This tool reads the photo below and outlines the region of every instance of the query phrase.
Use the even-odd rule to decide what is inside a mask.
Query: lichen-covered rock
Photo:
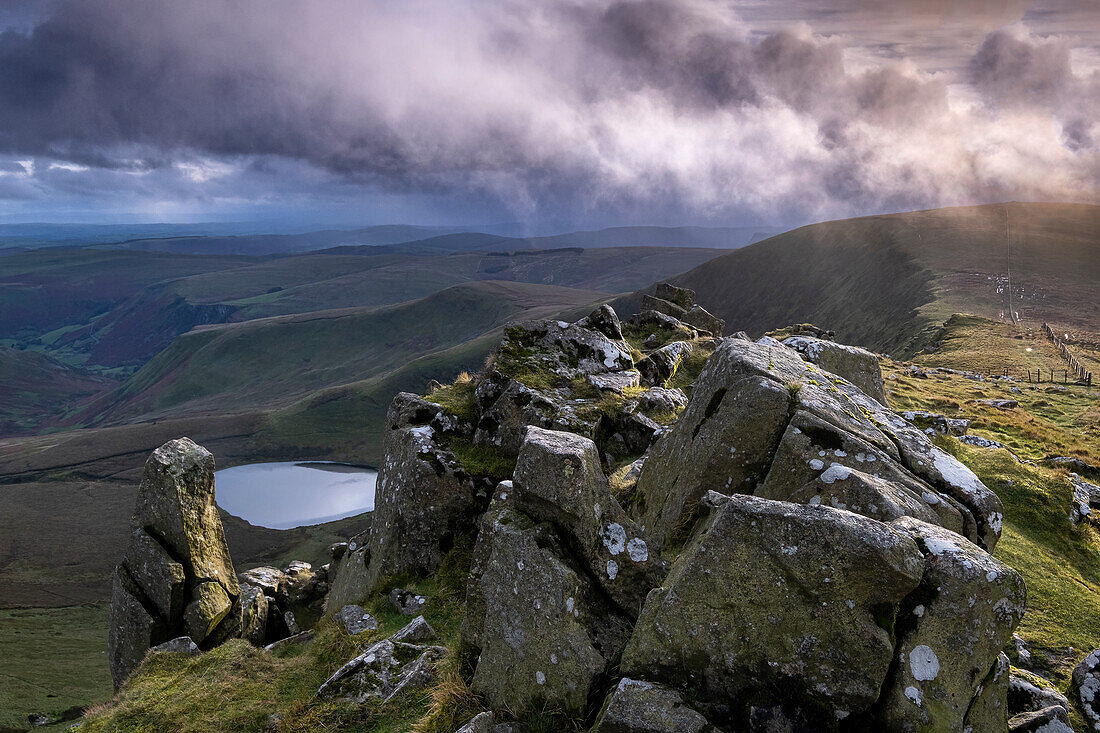
[[[688,692],[701,703],[742,706],[774,705],[774,690],[784,690],[784,698],[823,718],[825,725],[865,710],[876,700],[891,663],[893,650],[888,623],[900,601],[920,583],[924,558],[911,538],[888,525],[844,511],[823,507],[808,507],[742,495],[714,496],[712,515],[675,562],[662,587],[650,592],[620,665],[624,675],[660,682]]]
[[[1014,716],[1008,722],[1008,733],[1074,733],[1068,712],[1060,706],[1052,706],[1039,711],[1021,713]]]
[[[955,533],[905,516],[891,525],[913,538],[926,558],[920,587],[906,599],[895,626],[897,641],[895,660],[879,704],[879,719],[890,730],[920,731],[961,730],[968,707],[1024,613],[1027,595],[1022,579],[1014,570]]]
[[[680,388],[651,387],[636,397],[640,409],[659,412],[673,413],[684,408],[688,403],[688,398]]]
[[[269,601],[262,588],[241,582],[242,623],[241,628],[241,637],[258,647],[264,646],[267,640],[267,621],[269,613]]]
[[[754,494],[761,497],[800,503],[821,502],[887,522],[900,516],[910,516],[944,526],[959,533],[974,532],[974,522],[967,509],[902,468],[896,457],[862,439],[803,410],[796,410],[774,455],[767,476]]]
[[[613,308],[606,304],[601,306],[587,316],[576,323],[577,327],[597,331],[615,342],[623,342],[623,338],[621,321]]]
[[[513,480],[516,507],[537,522],[551,522],[560,530],[601,586],[621,609],[635,618],[648,591],[659,583],[665,572],[665,566],[659,555],[651,549],[639,527],[634,524],[610,492],[607,481],[601,469],[598,451],[592,441],[573,434],[530,427],[518,458]]]
[[[1068,699],[1049,681],[1033,673],[1022,669],[1012,668],[1009,681],[1008,696],[1008,709],[1010,715],[1028,712],[1040,711],[1052,706],[1060,706],[1068,712],[1071,708]]]
[[[714,337],[721,337],[725,326],[725,321],[715,316],[705,309],[698,305],[692,305],[680,318],[681,321],[688,325],[705,332]]]
[[[436,638],[436,632],[427,621],[424,616],[420,615],[414,619],[405,626],[390,637],[391,641],[400,641],[408,643],[421,643]]]
[[[679,320],[687,313],[686,309],[670,301],[657,297],[643,294],[641,298],[641,302],[640,306],[642,311],[655,311],[670,316]]]
[[[596,435],[607,452],[617,457],[622,457],[638,455],[646,452],[655,440],[664,430],[660,424],[642,413],[629,411],[622,411],[601,416],[596,428]]]
[[[629,346],[623,340],[609,338],[604,332],[580,324],[593,322],[586,319],[573,324],[562,321],[546,320],[531,321],[509,325],[506,329],[500,348],[501,355],[513,355],[522,354],[524,360],[549,370],[563,378],[570,379],[591,374],[632,369],[634,365]]]
[[[197,583],[192,593],[192,599],[185,608],[183,617],[185,633],[192,638],[206,639],[218,625],[232,611],[234,599],[230,598],[221,584],[213,581]]]
[[[369,547],[370,533],[369,529],[350,538],[338,560],[334,560],[330,573],[332,577],[330,588],[324,602],[324,612],[330,615],[347,605],[362,602],[371,590],[366,584],[368,578],[367,569],[369,565],[370,553]]]
[[[655,296],[666,301],[671,302],[684,309],[689,309],[696,303],[696,294],[693,290],[673,285],[669,283],[663,282],[657,284],[655,288]]]
[[[963,729],[969,733],[1000,733],[1006,730],[1009,715],[1008,690],[1010,662],[1004,653],[1000,653],[994,665],[983,680],[969,706],[963,724]]]
[[[864,349],[807,336],[792,336],[781,343],[795,350],[805,359],[819,366],[826,371],[844,378],[883,405],[888,405],[878,356]]]
[[[415,645],[384,639],[372,645],[365,651],[341,667],[318,689],[317,696],[322,699],[331,699],[347,703],[362,704],[372,699],[380,700],[384,705],[405,692],[425,687],[431,682],[434,664],[444,657],[448,651],[444,647]]]
[[[638,362],[637,368],[641,375],[642,383],[648,386],[664,386],[671,377],[675,374],[684,358],[692,353],[693,347],[689,341],[676,341],[654,351]]]
[[[290,587],[289,580],[284,572],[277,568],[269,566],[260,566],[242,572],[238,575],[239,583],[257,587],[267,596],[276,600],[284,606],[288,605],[290,596]]]
[[[946,526],[959,527],[956,511],[962,516],[962,530],[992,551],[1001,530],[1003,508],[999,499],[964,464],[931,443],[927,435],[845,380],[801,359],[793,349],[724,338],[696,381],[692,401],[670,433],[655,444],[638,484],[646,500],[645,527],[662,543],[674,527],[691,527],[695,503],[708,490],[751,493],[767,474],[791,417],[804,413],[829,426],[826,431],[863,448],[851,452],[839,445],[820,447],[828,453],[839,448],[850,457],[849,468],[859,468],[857,457],[871,451],[888,457],[902,470],[879,476],[916,490],[925,501],[924,484],[934,490],[929,494],[951,499],[931,506]],[[818,473],[846,456],[807,457],[794,450],[782,468],[794,467],[797,460]],[[797,490],[814,476],[798,484],[781,471],[769,493]],[[967,527],[968,518],[960,510],[965,509],[973,520],[973,527]]]
[[[645,310],[632,316],[627,322],[635,328],[641,330],[651,329],[655,333],[659,331],[671,332],[674,337],[685,340],[690,340],[698,337],[698,331],[672,316],[655,310]]]
[[[349,604],[342,607],[338,612],[333,615],[333,620],[342,625],[349,635],[355,635],[371,630],[376,630],[379,625],[377,620],[358,605]],[[411,642],[416,640],[408,640]]]
[[[927,433],[960,437],[965,435],[969,429],[970,420],[962,418],[950,418],[940,414],[920,410],[903,411],[900,415]]]
[[[705,717],[685,704],[679,694],[665,686],[644,681],[624,678],[619,683],[593,728],[593,733],[700,733],[709,725]]]
[[[486,711],[476,715],[460,728],[456,733],[494,733],[494,726],[495,718],[492,711]]]
[[[516,454],[522,444],[527,425],[535,425],[545,428],[590,433],[595,428],[595,422],[584,427],[570,405],[555,390],[537,390],[496,371],[490,371],[476,388],[475,393],[481,415],[474,435],[475,442],[495,445],[512,455]],[[620,372],[608,372],[598,376],[620,375]]]
[[[1072,681],[1081,705],[1081,709],[1087,723],[1094,730],[1100,730],[1100,648],[1089,653],[1075,668],[1072,675]]]
[[[585,575],[567,564],[568,553],[549,524],[537,525],[523,514],[507,507],[511,498],[499,500],[488,513],[477,542],[467,593],[467,613],[462,626],[463,646],[481,650],[470,687],[495,710],[522,710],[539,699],[574,716],[583,712],[593,686],[625,644],[630,622],[608,603]]]
[[[126,555],[114,575],[109,636],[109,659],[114,683],[118,688],[140,662],[148,648],[185,634],[204,650],[240,633],[241,616],[240,589],[214,498],[214,456],[187,438],[168,442],[153,452],[146,464],[135,507],[134,530]]]
[[[160,653],[182,653],[191,656],[198,656],[201,652],[199,648],[189,636],[181,636],[155,646],[150,649],[151,652]]]
[[[372,591],[382,577],[405,573],[429,573],[436,570],[457,537],[470,534],[475,526],[479,503],[475,482],[450,451],[435,439],[437,429],[431,426],[441,408],[410,395],[396,397],[387,417],[388,429],[384,441],[385,458],[377,477],[375,507],[370,537],[370,556],[365,579],[355,584]],[[410,406],[419,408],[431,416],[429,424],[415,425],[407,416],[412,412]]]
[[[408,616],[415,616],[420,614],[427,600],[424,596],[417,594],[414,590],[396,588],[391,590],[389,597],[391,606],[397,610],[400,614]]]
[[[692,399],[673,429],[655,442],[639,478],[638,489],[646,498],[646,511],[642,523],[652,539],[660,546],[671,536],[691,527],[699,499],[710,489],[728,493],[750,493],[766,474],[773,454],[787,424],[791,396],[786,386],[764,377],[729,378],[713,365],[725,348],[723,344],[696,381]]]
[[[629,389],[640,385],[640,372],[634,369],[621,372],[610,372],[586,376],[588,382],[602,392],[611,392],[620,394]]]

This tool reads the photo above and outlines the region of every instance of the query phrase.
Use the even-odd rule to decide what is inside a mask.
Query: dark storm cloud
[[[1082,93],[1097,88],[1095,79],[1072,68],[1072,42],[1031,36],[1025,28],[994,30],[1024,14],[1023,3],[1002,3],[1002,10],[967,13],[947,0],[917,0],[888,4],[789,1],[788,15],[854,33],[822,37],[811,26],[776,22],[762,34],[744,19],[773,14],[779,4],[698,0],[488,1],[467,3],[262,0],[67,0],[35,23],[0,21],[0,110],[0,149],[11,158],[43,158],[35,173],[0,170],[0,177],[44,196],[55,189],[75,198],[112,185],[134,197],[178,202],[249,201],[298,186],[302,197],[364,193],[461,197],[463,205],[522,216],[793,219],[972,201],[1003,192],[1019,197],[1076,198],[1095,196],[1097,134]],[[966,80],[928,73],[908,58],[914,46],[890,37],[907,22],[929,34],[923,49],[933,67],[951,67],[940,50],[961,48],[958,37],[975,40]],[[952,87],[968,80],[973,93],[966,103],[952,102]]]

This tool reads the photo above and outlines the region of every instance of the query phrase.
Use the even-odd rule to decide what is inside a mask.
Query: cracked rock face
[[[763,484],[763,495],[786,499],[837,464],[899,484],[893,511],[908,504],[919,518],[930,519],[927,509],[938,516],[936,522],[974,538],[983,548],[991,552],[1000,534],[1003,512],[1000,500],[963,464],[931,443],[923,432],[886,408],[846,380],[801,359],[792,348],[724,338],[696,381],[692,400],[673,429],[655,444],[639,479],[639,490],[645,494],[646,511],[643,523],[656,541],[663,544],[670,536],[681,539],[695,522],[698,502],[708,490],[730,493],[753,493]]]
[[[550,522],[559,528],[603,589],[627,615],[636,617],[648,590],[659,583],[665,572],[665,565],[657,553],[651,551],[642,531],[627,515],[612,495],[600,466],[599,456],[593,441],[573,434],[528,427],[526,440],[520,452],[514,476],[514,495],[517,508],[537,522]]]
[[[920,581],[924,562],[916,543],[907,535],[879,522],[832,508],[803,506],[740,495],[723,497],[709,520],[676,560],[662,587],[650,592],[622,660],[623,674],[672,686],[711,706],[769,704],[776,689],[809,707],[830,710],[834,720],[867,710],[876,700],[891,663],[894,648],[885,621]]]
[[[782,343],[798,352],[804,359],[817,365],[826,371],[844,378],[883,405],[887,404],[882,374],[878,358],[875,354],[864,349],[808,336],[793,336],[785,339]]]
[[[134,531],[125,557],[116,570],[113,584],[109,639],[109,659],[115,686],[120,686],[142,659],[147,649],[185,634],[204,650],[240,633],[242,612],[240,589],[214,499],[214,460],[211,454],[185,437],[162,445],[148,459],[138,495],[134,517]]]
[[[1026,590],[1018,573],[954,532],[906,517],[893,522],[892,526],[913,538],[926,558],[921,584],[902,605],[895,628],[897,639],[894,664],[880,702],[880,719],[892,729],[928,731],[961,729],[967,710],[1023,616],[1026,604]],[[1007,694],[1008,677],[997,682]],[[1001,705],[1001,717],[1005,716],[1006,705]]]
[[[394,401],[387,418],[390,428],[384,440],[385,460],[379,470],[369,545],[369,565],[348,565],[336,576],[342,593],[349,601],[359,599],[374,588],[381,577],[404,573],[430,573],[437,569],[456,538],[472,530],[478,513],[477,490],[473,479],[436,436],[449,428],[442,408],[409,394],[400,394]],[[348,585],[363,590],[358,599],[346,593]],[[362,574],[352,578],[353,571]]]
[[[549,523],[538,524],[512,507],[511,497],[498,499],[486,516],[477,545],[467,591],[467,612],[462,629],[463,644],[480,652],[471,687],[496,710],[521,710],[540,698],[574,715],[582,714],[593,687],[625,644],[630,621],[619,613],[582,568],[574,567],[571,555]]]

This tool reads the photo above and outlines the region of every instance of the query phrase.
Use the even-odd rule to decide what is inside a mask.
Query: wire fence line
[[[1077,382],[1091,386],[1092,382],[1092,373],[1069,349],[1063,340],[1059,338],[1050,326],[1044,322],[1041,327],[1050,340],[1055,344],[1063,358],[1067,361],[1074,375]]]

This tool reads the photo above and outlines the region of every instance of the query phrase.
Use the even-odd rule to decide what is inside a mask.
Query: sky
[[[4,0],[0,5],[0,222],[140,222],[253,221],[273,224],[469,224],[513,221],[536,229],[638,224],[782,225],[892,211],[1015,200],[1100,202],[1100,3],[1087,0],[469,0]]]

